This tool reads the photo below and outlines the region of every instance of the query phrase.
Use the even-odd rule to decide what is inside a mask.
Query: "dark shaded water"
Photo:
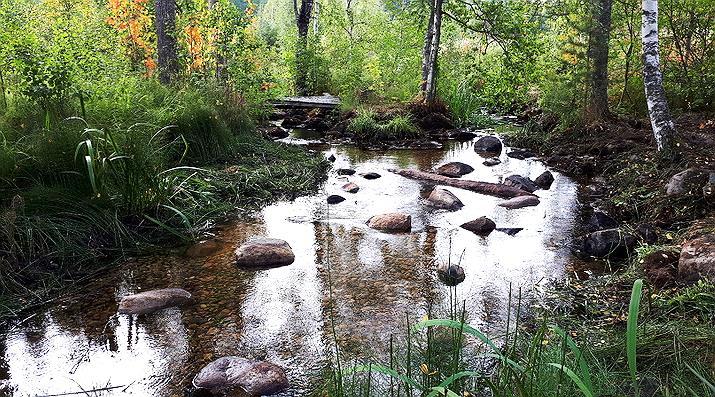
[[[389,168],[408,167],[428,169],[454,159],[471,165],[477,170],[463,178],[495,182],[515,173],[534,178],[546,168],[536,161],[511,159],[502,154],[502,165],[486,168],[469,143],[451,143],[439,150],[368,152],[350,147],[325,148],[338,158],[334,166],[381,173],[382,178],[369,181],[357,175],[347,178],[331,174],[321,194],[268,206],[253,219],[225,225],[216,233],[217,252],[195,259],[176,253],[128,261],[94,282],[83,291],[11,327],[0,340],[0,394],[19,396],[49,395],[112,387],[105,392],[88,395],[183,396],[194,374],[209,361],[225,355],[265,358],[286,368],[292,388],[283,395],[304,396],[320,384],[320,371],[330,354],[332,336],[329,325],[329,276],[332,283],[338,337],[347,354],[365,356],[383,354],[391,333],[404,334],[406,312],[416,319],[424,314],[430,301],[438,312],[449,304],[448,289],[436,280],[436,266],[451,259],[465,267],[467,278],[458,288],[459,297],[465,300],[469,323],[489,330],[505,321],[509,284],[533,291],[550,280],[562,278],[572,259],[567,246],[576,211],[576,183],[557,173],[551,190],[537,192],[542,201],[539,206],[510,211],[497,206],[499,199],[449,187],[466,205],[461,211],[447,212],[428,208],[420,201],[421,183],[386,172]],[[295,263],[286,267],[255,272],[240,271],[233,264],[233,250],[247,238],[259,235],[288,240],[296,255]],[[196,304],[180,309],[170,309],[146,316],[116,315],[117,301],[123,294],[163,287],[181,287],[193,293]],[[392,235],[368,229],[365,222],[371,215],[395,211],[412,214],[413,233]],[[460,224],[486,214],[501,227],[524,227],[515,237],[496,231],[484,239],[459,228]],[[324,198],[335,192],[348,200],[328,208]],[[349,180],[361,186],[357,194],[342,193],[339,188]]]

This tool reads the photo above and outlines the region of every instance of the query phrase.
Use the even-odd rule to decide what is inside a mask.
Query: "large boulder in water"
[[[614,229],[602,230],[591,233],[583,237],[579,247],[577,247],[577,253],[582,256],[586,256],[600,258],[622,258],[626,257],[632,253],[637,241],[636,237],[619,229]]]
[[[549,170],[545,171],[537,177],[534,181],[534,183],[542,189],[546,190],[550,189],[551,186],[555,179],[553,175]]]
[[[195,387],[209,390],[213,392],[220,393],[238,389],[244,390],[248,395],[257,396],[274,395],[288,388],[289,384],[284,371],[281,367],[266,361],[256,361],[234,356],[220,358],[206,365],[194,378],[192,383]]]
[[[701,279],[704,279],[711,282],[715,282],[715,234],[707,234],[707,235],[685,242],[682,247],[678,265],[678,277],[685,282],[694,282]]]
[[[192,296],[189,292],[178,288],[168,288],[164,289],[152,290],[126,296],[121,299],[119,304],[118,313],[123,314],[145,314],[154,312],[168,307],[181,306],[189,302]]]
[[[509,209],[517,209],[531,206],[535,206],[539,204],[540,200],[536,196],[528,195],[523,196],[519,196],[502,202],[497,205]]]
[[[503,146],[501,142],[497,137],[491,136],[487,136],[480,138],[475,142],[474,147],[475,152],[479,153],[479,154],[495,156],[500,154],[502,150]]]
[[[411,216],[403,213],[385,213],[387,214],[376,215],[370,218],[366,224],[371,228],[386,232],[411,232]]]
[[[239,247],[236,251],[236,263],[239,267],[248,268],[270,268],[284,266],[292,264],[296,258],[290,246],[286,241],[272,238],[259,237],[250,239]]]
[[[449,286],[455,286],[464,281],[465,277],[465,273],[464,269],[460,266],[453,264],[442,263],[444,264],[439,265],[437,269],[438,278],[445,284]]]
[[[490,234],[496,227],[495,222],[490,219],[483,216],[463,224],[460,227],[481,236],[485,236]]]
[[[701,189],[707,184],[709,177],[709,173],[695,168],[689,168],[672,176],[667,185],[666,186],[666,193],[668,196],[691,195],[698,195],[701,193]]]
[[[526,177],[519,175],[511,175],[506,178],[503,183],[508,186],[512,186],[528,192],[533,193],[540,188],[530,179]]]
[[[437,174],[449,177],[457,178],[470,173],[474,171],[474,168],[465,163],[457,162],[451,162],[438,167],[435,171]]]
[[[459,209],[463,207],[464,205],[454,194],[449,191],[445,189],[439,188],[435,188],[430,194],[427,199],[428,204],[434,208],[443,209],[454,211]]]

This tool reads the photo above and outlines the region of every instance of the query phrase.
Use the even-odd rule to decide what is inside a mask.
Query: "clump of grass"
[[[339,387],[329,385],[326,389],[327,395],[336,397],[371,396],[472,396],[481,395],[504,396],[561,396],[637,395],[648,386],[642,380],[650,375],[650,370],[636,365],[636,357],[649,353],[646,344],[658,341],[638,321],[641,310],[642,279],[633,284],[627,320],[627,328],[614,347],[615,357],[608,356],[607,361],[603,353],[587,344],[585,349],[579,346],[571,333],[544,320],[533,329],[524,327],[518,315],[520,299],[516,309],[517,316],[512,328],[508,328],[503,337],[493,338],[466,323],[463,318],[440,319],[425,319],[410,327],[406,336],[406,345],[401,354],[394,353],[391,342],[389,363],[368,362],[345,369],[340,376],[330,379],[345,382]],[[657,381],[669,395],[709,395],[712,391],[707,368],[682,362],[672,362],[677,369]],[[428,344],[426,350],[416,349],[413,342],[422,335]],[[463,358],[454,362],[454,357],[464,357],[466,348],[477,349],[468,353],[473,357],[469,366]],[[448,336],[450,341],[446,346],[433,336],[438,332]],[[662,353],[673,340],[666,339],[657,345]],[[440,363],[432,362],[444,351],[452,352]],[[670,346],[677,350],[676,356],[686,353],[685,347]],[[465,338],[473,339],[467,344],[462,343]]]
[[[401,115],[397,115],[390,117],[385,121],[379,121],[376,113],[370,110],[359,110],[357,116],[351,120],[347,127],[348,132],[353,133],[359,139],[365,141],[405,140],[418,138],[421,133],[409,116]]]

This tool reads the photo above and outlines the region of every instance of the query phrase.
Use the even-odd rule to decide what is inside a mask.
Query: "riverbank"
[[[28,104],[8,112],[0,119],[4,139],[0,149],[0,216],[2,220],[0,247],[0,317],[12,317],[29,306],[45,301],[76,281],[86,279],[105,266],[128,256],[160,250],[194,241],[209,233],[214,226],[238,215],[250,213],[270,203],[314,192],[325,178],[328,163],[321,155],[300,148],[267,140],[255,131],[256,120],[262,117],[260,109],[210,90],[202,91],[169,89],[156,85],[153,91],[137,90],[131,104],[116,104],[101,99],[86,102],[87,119],[66,116],[69,110],[56,114],[45,113],[48,121],[41,123],[42,111]]]

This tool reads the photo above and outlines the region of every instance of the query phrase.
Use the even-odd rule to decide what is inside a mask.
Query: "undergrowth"
[[[421,136],[421,132],[408,116],[400,115],[396,115],[389,117],[384,121],[378,120],[378,115],[374,112],[370,110],[359,110],[357,116],[350,121],[347,127],[347,131],[353,134],[358,138],[363,141],[401,140],[414,139]]]
[[[708,364],[715,353],[712,343],[715,339],[715,332],[709,327],[669,321],[664,322],[664,317],[652,316],[648,304],[641,300],[648,297],[641,279],[633,283],[624,319],[625,328],[613,327],[606,330],[587,329],[590,325],[562,328],[556,324],[557,318],[542,317],[537,321],[520,319],[521,299],[517,301],[516,317],[509,316],[504,334],[492,338],[466,322],[464,310],[455,310],[456,300],[452,301],[448,318],[439,319],[426,318],[409,326],[401,343],[390,339],[389,358],[384,362],[368,362],[348,367],[337,350],[336,363],[328,373],[329,380],[320,394],[334,397],[375,396],[559,396],[628,396],[652,395],[675,396],[714,396],[713,371]],[[592,338],[600,338],[600,343],[593,344]]]
[[[44,295],[43,289],[52,289],[49,277],[75,281],[114,259],[162,246],[191,241],[213,226],[217,219],[252,210],[270,201],[299,196],[315,189],[325,176],[326,161],[301,149],[265,140],[253,129],[253,120],[261,114],[236,95],[219,94],[207,89],[167,89],[147,80],[141,85],[156,85],[153,91],[130,85],[113,101],[103,98],[86,101],[85,119],[73,114],[77,109],[47,116],[36,105],[19,101],[0,118],[0,249],[0,276],[2,284],[0,315],[16,310],[34,299],[22,301],[10,297],[18,295]],[[34,286],[40,289],[31,294],[26,291]]]

